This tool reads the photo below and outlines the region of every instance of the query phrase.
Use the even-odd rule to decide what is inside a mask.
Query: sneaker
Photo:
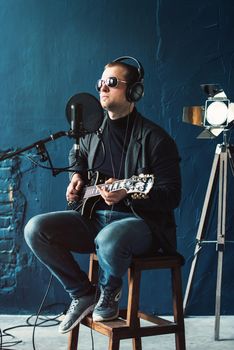
[[[112,320],[118,317],[119,313],[119,302],[121,295],[121,288],[119,288],[114,290],[107,287],[105,287],[105,288],[101,286],[101,294],[98,302],[94,309],[92,317],[93,317],[93,321],[105,321]]]
[[[83,318],[93,311],[96,303],[95,300],[95,293],[85,295],[79,298],[75,299],[73,299],[67,312],[63,321],[60,323],[59,328],[59,332],[63,334],[64,333],[68,332],[74,328]]]

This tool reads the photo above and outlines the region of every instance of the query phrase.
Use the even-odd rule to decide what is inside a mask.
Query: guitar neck
[[[97,186],[99,187],[95,186],[97,185],[91,186],[86,187],[85,192],[83,197],[84,199],[93,197],[101,195],[100,194],[98,187],[102,188],[100,189],[105,189],[111,192],[117,191],[125,188],[124,185],[125,181],[121,181],[121,180],[119,181],[115,181],[114,183],[110,184],[102,184]]]

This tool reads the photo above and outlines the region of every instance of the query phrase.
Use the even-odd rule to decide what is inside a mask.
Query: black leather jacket
[[[173,210],[179,205],[181,194],[181,181],[179,164],[180,160],[175,142],[161,127],[142,116],[137,112],[126,156],[125,167],[125,178],[129,178],[133,175],[137,175],[141,173],[155,174],[155,181],[147,199],[131,199],[130,205],[133,211],[143,218],[151,228],[155,243],[155,247],[161,247],[166,253],[174,253],[176,250],[176,227]],[[88,169],[92,169],[95,155],[98,146],[101,141],[97,134],[93,133],[87,135],[80,140],[80,154],[78,163],[74,168],[74,172],[85,174]],[[75,158],[74,149],[70,150],[69,160],[70,164],[74,164]],[[107,117],[105,117],[101,127],[102,131],[106,126]]]

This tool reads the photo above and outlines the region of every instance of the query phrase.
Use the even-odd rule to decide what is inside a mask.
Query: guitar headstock
[[[135,198],[146,198],[154,183],[154,175],[148,174],[141,174],[138,176],[135,175],[130,178],[125,180],[124,183],[124,187],[128,194],[133,193],[132,197]]]

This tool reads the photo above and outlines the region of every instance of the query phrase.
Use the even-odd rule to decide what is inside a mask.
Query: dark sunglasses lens
[[[111,77],[107,79],[106,84],[110,87],[116,87],[117,85],[117,78],[115,77]]]
[[[102,79],[98,79],[96,85],[96,90],[99,91],[100,91],[100,90],[102,86]]]
[[[99,92],[100,91],[103,84],[103,83],[109,87],[116,87],[118,83],[118,81],[116,77],[110,77],[105,80],[101,79],[98,79],[96,85],[96,90]]]

